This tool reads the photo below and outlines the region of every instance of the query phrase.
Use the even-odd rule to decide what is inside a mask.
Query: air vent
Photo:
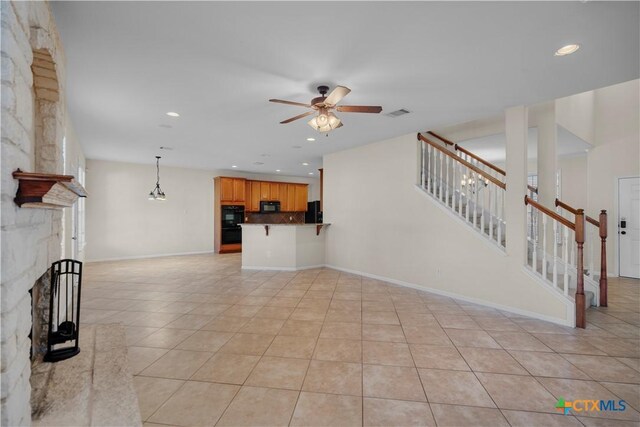
[[[257,161],[252,164],[256,165],[262,165],[265,163],[258,161]]]
[[[174,149],[172,148],[173,147],[163,146],[158,147],[162,150],[166,150],[170,151]]]
[[[410,113],[411,112],[406,109],[403,108],[398,110],[385,114],[388,116],[394,118],[397,117]]]

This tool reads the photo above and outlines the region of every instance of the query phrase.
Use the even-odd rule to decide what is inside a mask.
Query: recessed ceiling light
[[[313,172],[310,172],[307,174],[312,175],[313,175]]]
[[[307,166],[310,164],[306,162],[303,162],[302,165]]]
[[[234,168],[237,168],[237,165],[233,165],[230,167]]]
[[[580,47],[578,44],[570,44],[560,48],[555,52],[555,56],[564,56],[569,55],[577,51]]]
[[[306,139],[307,141],[312,142],[316,140],[314,139],[316,138],[310,137]]]
[[[180,117],[180,114],[176,112],[167,112],[166,115],[173,117]]]
[[[280,172],[281,170],[280,169],[276,169],[276,172]]]

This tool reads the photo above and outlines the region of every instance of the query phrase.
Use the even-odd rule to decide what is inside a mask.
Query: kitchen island
[[[251,270],[280,270],[291,271],[321,267],[325,265],[325,239],[326,229],[331,224],[271,224],[243,223],[242,228],[242,269]]]

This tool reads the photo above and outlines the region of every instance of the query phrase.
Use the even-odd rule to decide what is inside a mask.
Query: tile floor
[[[589,310],[587,330],[572,329],[374,280],[326,269],[291,272],[241,272],[239,255],[200,255],[85,265],[82,316],[84,324],[121,322],[126,325],[130,361],[144,425],[214,426],[339,425],[504,426],[637,426],[640,422],[640,282],[633,280],[610,280],[610,307]],[[561,414],[553,407],[560,396],[566,399],[624,399],[627,403],[626,411]]]

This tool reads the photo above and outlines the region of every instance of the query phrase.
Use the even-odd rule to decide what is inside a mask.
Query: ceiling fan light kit
[[[383,109],[379,106],[335,106],[352,90],[343,86],[338,86],[327,96],[329,90],[329,86],[319,86],[317,89],[321,96],[313,99],[307,104],[297,102],[274,99],[270,99],[269,102],[279,103],[310,108],[315,111],[311,111],[292,117],[279,123],[286,124],[313,114],[317,110],[317,115],[311,119],[308,123],[312,128],[319,132],[326,133],[343,126],[342,122],[331,110],[335,109],[336,111],[354,113],[380,113]]]

